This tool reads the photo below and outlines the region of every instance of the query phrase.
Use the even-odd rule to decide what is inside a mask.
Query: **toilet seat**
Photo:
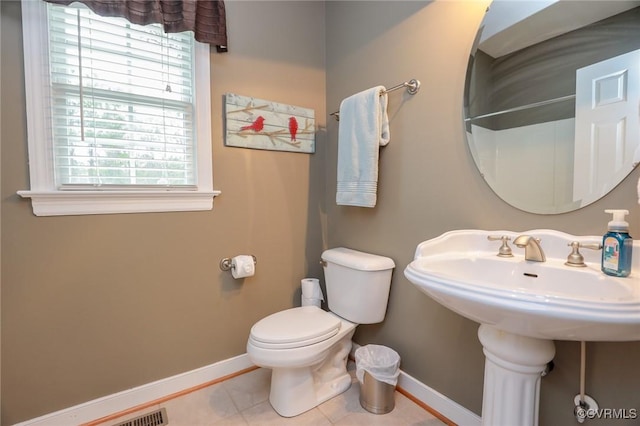
[[[315,306],[305,306],[281,311],[268,316],[257,322],[251,329],[250,339],[254,345],[267,349],[288,349],[301,347],[314,344],[325,340],[337,334],[340,328],[341,322],[339,318]]]

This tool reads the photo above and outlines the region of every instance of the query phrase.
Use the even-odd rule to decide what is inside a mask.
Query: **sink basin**
[[[422,291],[446,307],[472,320],[510,333],[534,338],[556,340],[621,341],[640,340],[640,266],[637,258],[640,257],[640,247],[635,247],[631,277],[623,278],[607,276],[600,271],[600,251],[581,248],[587,267],[571,267],[564,264],[571,249],[568,245],[571,241],[600,242],[601,236],[579,237],[551,230],[534,230],[522,232],[463,230],[449,232],[419,245],[414,259],[405,270],[406,277]],[[487,235],[509,236],[512,240],[523,233],[540,239],[547,258],[546,262],[524,261],[524,250],[512,245],[514,257],[497,257],[500,241],[488,241]]]

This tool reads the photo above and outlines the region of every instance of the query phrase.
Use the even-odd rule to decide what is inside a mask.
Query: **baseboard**
[[[401,370],[398,380],[398,388],[402,389],[403,393],[409,394],[412,398],[428,407],[439,414],[443,417],[458,425],[465,426],[481,426],[481,417],[452,400],[409,375]],[[354,351],[361,346],[354,342],[351,354],[355,360]]]
[[[419,381],[413,377],[401,371],[398,381],[398,387],[447,419],[458,425],[465,426],[481,426],[481,417],[440,393]]]
[[[97,399],[20,423],[13,426],[41,426],[83,424],[131,409],[168,396],[188,390],[242,371],[254,367],[247,354],[243,354],[238,356],[197,369]],[[482,423],[480,417],[404,372],[400,371],[398,382],[398,387],[415,399],[458,425],[467,426],[478,426]],[[352,354],[360,345],[354,344]]]
[[[20,423],[14,426],[41,426],[82,424],[127,410],[133,407],[147,403],[215,380],[236,373],[254,366],[249,359],[248,354],[244,354],[187,372],[97,399]]]

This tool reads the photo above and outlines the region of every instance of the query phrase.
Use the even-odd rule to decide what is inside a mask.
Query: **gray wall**
[[[323,212],[325,140],[325,27],[323,2],[265,2],[227,1],[230,53],[211,55],[214,187],[223,193],[215,199],[213,211],[200,212],[56,217],[33,217],[30,202],[19,198],[15,191],[28,188],[27,152],[19,2],[2,0],[2,261],[2,425],[21,421],[243,354],[251,325],[268,314],[299,304],[300,278],[321,275],[318,262],[323,246]],[[318,126],[317,152],[312,155],[231,148],[223,146],[223,94],[229,92],[315,109]],[[242,282],[219,270],[219,259],[244,253],[257,255],[257,275]]]
[[[550,228],[581,235],[601,235],[606,229],[605,207],[630,209],[631,233],[640,237],[640,210],[637,205],[636,184],[640,175],[637,170],[605,198],[577,212],[547,216],[530,214],[514,209],[495,196],[478,173],[467,147],[461,118],[465,71],[473,40],[487,3],[454,1],[411,2],[327,2],[327,110],[337,109],[341,98],[378,84],[390,86],[414,77],[422,81],[422,88],[415,97],[396,92],[390,94],[391,142],[381,150],[378,205],[373,209],[335,206],[335,181],[337,150],[337,124],[328,122],[327,201],[330,246],[342,245],[389,256],[396,262],[387,317],[382,325],[358,326],[355,339],[359,344],[376,343],[391,346],[401,354],[403,370],[478,414],[482,408],[483,354],[476,335],[477,325],[443,308],[413,287],[403,274],[403,269],[411,260],[417,244],[450,230],[467,228],[524,230],[540,228]],[[587,390],[604,408],[640,408],[640,366],[640,343],[588,343],[587,348]],[[573,424],[573,397],[579,392],[579,342],[557,342],[556,370],[543,380],[541,402],[541,425]]]

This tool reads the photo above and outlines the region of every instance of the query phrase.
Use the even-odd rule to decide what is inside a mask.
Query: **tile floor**
[[[158,406],[104,423],[100,426],[111,426],[162,407],[166,409],[169,426],[203,426],[207,425],[224,426],[232,425],[237,426],[299,425],[310,426],[339,425],[345,426],[368,425],[400,426],[404,425],[421,426],[440,426],[445,424],[400,393],[395,393],[395,407],[392,412],[382,415],[370,414],[359,405],[359,383],[355,377],[355,371],[350,369],[353,379],[352,385],[349,390],[311,410],[293,418],[283,418],[276,413],[268,402],[270,377],[270,370],[261,368],[228,380],[165,402]]]

